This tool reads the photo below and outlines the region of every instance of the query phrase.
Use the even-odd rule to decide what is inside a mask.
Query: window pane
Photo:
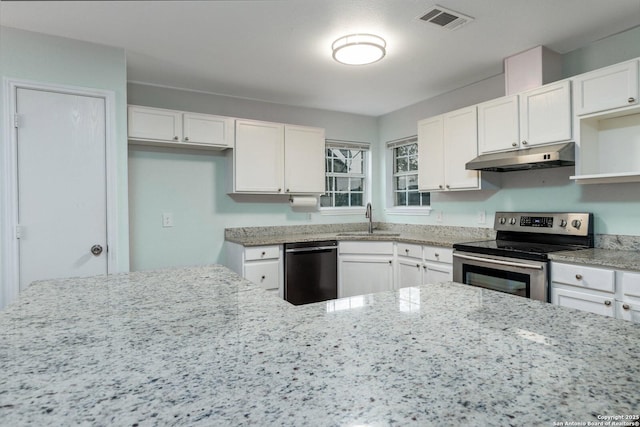
[[[402,146],[395,149],[396,153],[396,156],[405,156],[408,154],[408,150],[406,145],[404,146]]]
[[[418,188],[418,176],[416,175],[408,175],[407,177],[406,175],[407,184],[407,188],[410,190],[417,190]]]
[[[402,158],[397,158],[395,164],[395,172],[404,172],[408,170],[408,164],[407,160],[409,160],[405,157],[400,157]]]
[[[429,206],[430,204],[430,193],[421,193],[422,205],[423,206]]]
[[[347,166],[344,159],[334,159],[333,162],[333,172],[340,173],[346,173],[347,171]]]
[[[349,194],[347,193],[335,193],[335,205],[336,207],[340,207],[349,206]]]
[[[409,192],[408,195],[408,205],[411,206],[420,206],[420,193],[418,192]]]
[[[396,197],[396,205],[398,206],[402,206],[406,205],[406,193],[404,192],[397,192],[395,193]]]
[[[363,191],[363,179],[361,178],[351,178],[350,181],[350,190],[353,191]]]
[[[356,152],[353,157],[351,161],[350,168],[350,172],[356,174],[362,174],[363,172],[363,159],[362,152]]]
[[[351,206],[363,206],[363,193],[351,193]]]
[[[336,190],[339,191],[345,192],[349,190],[349,178],[336,177]]]
[[[409,168],[407,168],[411,171],[417,171],[418,169],[418,161],[417,157],[410,157],[409,160]]]
[[[413,144],[407,146],[407,151],[409,155],[417,155],[417,143],[413,143]]]
[[[404,176],[400,176],[395,178],[395,186],[394,190],[405,190],[406,188],[406,179]]]
[[[331,195],[327,194],[325,194],[320,197],[320,206],[323,207],[331,207],[332,205],[332,199]]]

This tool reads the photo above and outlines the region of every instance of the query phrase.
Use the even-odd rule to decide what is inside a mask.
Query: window
[[[327,141],[325,154],[326,188],[326,193],[321,196],[320,203],[321,207],[349,208],[354,207],[362,207],[369,201],[368,192],[369,146],[368,144],[351,142],[333,141]]]
[[[430,193],[418,192],[418,149],[416,136],[388,143],[386,146],[392,150],[392,168],[393,172],[392,177],[393,206],[398,207],[430,206]]]

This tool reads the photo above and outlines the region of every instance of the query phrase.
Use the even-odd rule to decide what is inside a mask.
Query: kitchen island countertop
[[[320,426],[347,425],[550,425],[554,422],[597,422],[603,416],[636,415],[640,407],[640,327],[636,324],[455,283],[422,286],[296,307],[264,291],[220,265],[34,283],[0,317],[0,424],[5,425],[316,425]]]

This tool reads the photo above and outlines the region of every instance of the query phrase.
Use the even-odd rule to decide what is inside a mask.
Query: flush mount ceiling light
[[[364,65],[373,63],[382,59],[386,53],[386,44],[385,40],[378,36],[370,34],[351,34],[338,39],[332,44],[333,58],[338,62],[348,65]]]

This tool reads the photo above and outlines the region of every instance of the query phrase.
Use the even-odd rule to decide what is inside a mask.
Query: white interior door
[[[24,289],[34,280],[107,274],[106,173],[106,153],[105,100],[101,98],[30,89],[18,88],[16,94],[16,111],[19,117],[17,132],[18,172],[19,264],[20,289]],[[103,249],[101,253],[91,253],[94,244]]]

